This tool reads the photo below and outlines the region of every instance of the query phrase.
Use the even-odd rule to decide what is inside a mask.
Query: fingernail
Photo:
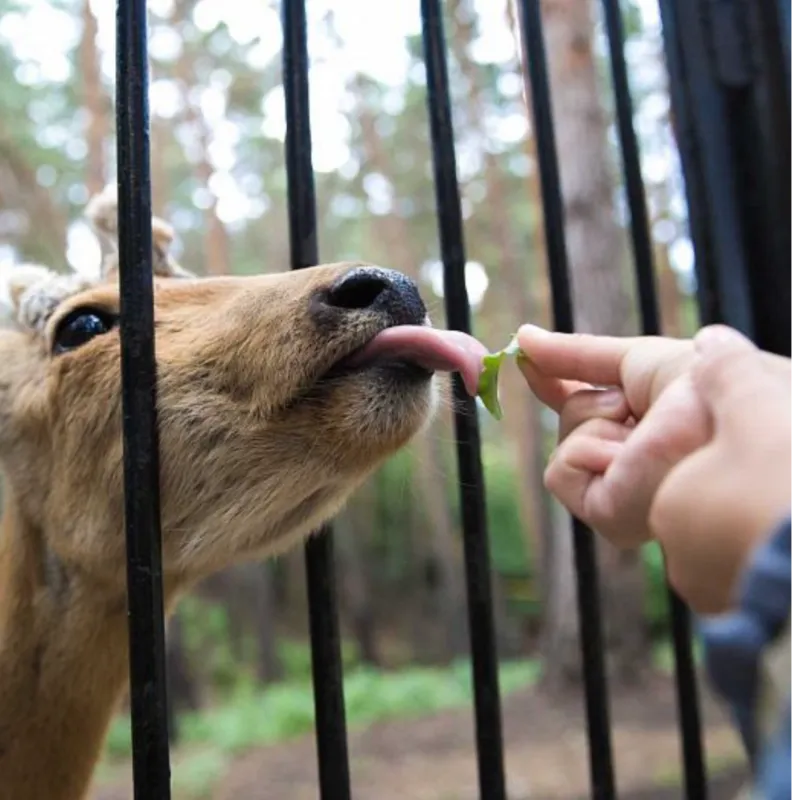
[[[599,405],[604,408],[615,408],[619,406],[624,402],[624,394],[619,389],[609,389],[607,390],[602,390],[597,399]]]
[[[518,335],[530,336],[536,338],[546,337],[550,335],[549,331],[533,324],[523,324],[518,331]]]

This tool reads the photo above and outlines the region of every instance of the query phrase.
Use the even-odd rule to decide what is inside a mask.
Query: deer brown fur
[[[198,279],[179,267],[167,253],[172,235],[166,224],[154,220],[155,309],[161,463],[161,499],[166,606],[170,609],[180,594],[212,572],[241,561],[268,557],[292,546],[330,517],[373,469],[423,427],[434,405],[435,382],[391,383],[372,370],[324,378],[329,367],[372,337],[383,322],[367,310],[323,318],[312,312],[312,300],[353,265],[339,264],[259,277]],[[118,314],[117,256],[112,252],[97,283],[35,267],[18,268],[9,288],[14,329],[0,331],[0,460],[4,474],[4,514],[0,544],[0,799],[5,800],[76,800],[84,797],[110,721],[128,679],[127,654],[119,340],[117,327],[70,351],[53,355],[53,340],[62,321],[80,307]],[[92,202],[87,213],[96,228],[114,242],[116,230],[115,194],[112,190]]]

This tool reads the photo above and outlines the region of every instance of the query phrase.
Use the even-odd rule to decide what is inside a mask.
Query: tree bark
[[[379,607],[370,572],[370,563],[366,556],[366,543],[376,526],[376,504],[375,489],[370,478],[357,492],[337,518],[334,525],[339,577],[339,591],[343,616],[347,618],[353,637],[357,644],[360,660],[364,663],[375,666],[382,664],[377,637]]]
[[[283,679],[284,671],[277,649],[277,638],[275,634],[276,607],[271,562],[252,565],[255,570],[254,579],[254,591],[252,599],[254,610],[253,616],[256,634],[257,650],[257,677],[261,683],[270,683]]]
[[[214,171],[209,155],[212,133],[199,107],[192,101],[189,90],[196,85],[194,63],[196,55],[186,43],[181,54],[174,67],[175,76],[181,87],[184,106],[180,121],[193,127],[199,144],[200,154],[194,166],[194,173],[198,183],[201,187],[209,190],[209,183]],[[212,200],[203,213],[205,230],[204,247],[204,272],[209,275],[226,275],[231,272],[230,257],[230,245],[227,230],[217,214],[217,197],[212,193]],[[180,27],[189,16],[193,5],[192,0],[181,0],[175,4],[174,26]]]
[[[105,144],[109,129],[108,123],[110,110],[110,105],[101,83],[100,59],[96,44],[98,28],[96,19],[90,7],[90,0],[84,0],[81,13],[83,28],[79,49],[79,57],[82,81],[82,103],[88,118],[85,135],[87,148],[86,165],[86,187],[90,196],[97,194],[104,188],[106,180]]]
[[[492,236],[498,245],[499,263],[497,272],[493,272],[490,290],[484,300],[480,314],[486,317],[489,306],[495,305],[500,320],[511,333],[523,322],[538,321],[534,292],[526,253],[521,251],[510,222],[510,212],[504,176],[494,155],[488,151],[484,155],[484,179],[488,209],[488,220],[492,226]],[[528,399],[520,377],[509,369],[502,374],[504,405],[509,411],[503,421],[507,434],[506,439],[515,448],[520,490],[518,501],[528,548],[537,560],[541,557],[542,542],[551,533],[545,529],[549,519],[546,512],[541,470],[537,472],[534,454],[541,445],[541,428],[537,426],[538,419],[532,398]],[[454,0],[450,4],[453,22],[452,49],[468,84],[467,103],[471,125],[482,138],[486,135],[484,103],[481,72],[470,56],[474,39],[476,15],[471,0]]]
[[[437,602],[443,630],[442,642],[437,641],[439,648],[436,657],[443,660],[467,653],[464,582],[461,553],[447,497],[442,457],[436,436],[431,430],[416,438],[413,444],[415,475],[414,484],[428,518],[431,539],[428,545],[436,572],[435,592],[430,590]],[[416,268],[420,261],[411,250],[412,237],[404,220],[395,214],[375,218],[374,224],[377,235],[384,241],[391,256],[411,278],[419,280]],[[376,129],[376,118],[366,106],[362,105],[358,113],[366,162],[373,169],[389,175],[389,160]],[[366,96],[358,82],[357,90],[360,96]],[[433,425],[435,432],[441,423],[438,419]]]
[[[615,184],[607,135],[608,124],[597,82],[597,68],[592,45],[592,7],[589,0],[546,0],[542,7],[554,106],[569,258],[577,330],[601,334],[626,335],[635,333],[635,315],[627,284],[624,234],[617,225],[614,206]],[[642,563],[638,552],[621,553],[599,540],[600,581],[609,665],[616,678],[627,681],[639,677],[650,660],[645,621]],[[572,578],[570,537],[560,537],[556,542],[551,578],[552,584],[545,654],[548,675],[576,677],[580,655],[567,643],[578,637],[574,587],[569,586]]]

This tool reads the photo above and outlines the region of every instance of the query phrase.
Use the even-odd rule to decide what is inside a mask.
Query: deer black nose
[[[323,299],[326,307],[350,311],[361,310],[379,312],[387,316],[392,324],[422,324],[426,316],[426,308],[419,294],[416,284],[406,276],[396,271],[375,267],[359,267],[351,270],[336,281],[327,291]]]

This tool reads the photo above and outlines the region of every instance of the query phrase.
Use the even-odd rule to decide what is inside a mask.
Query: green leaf
[[[483,358],[484,369],[480,375],[477,392],[485,407],[496,420],[501,420],[503,415],[500,403],[498,381],[501,365],[507,356],[526,357],[518,346],[516,336],[513,336],[507,347],[495,353],[489,354]]]

